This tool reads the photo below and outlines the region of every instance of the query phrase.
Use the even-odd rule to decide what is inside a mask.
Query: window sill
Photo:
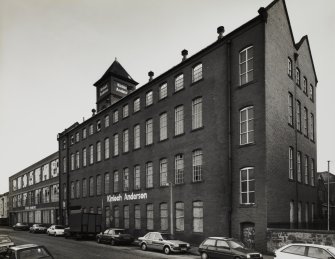
[[[295,182],[295,180],[290,178],[288,178],[288,181],[291,182]]]
[[[160,102],[166,99],[167,99],[168,96],[166,96],[164,97],[159,99],[158,102]]]
[[[294,128],[293,124],[289,123],[288,122],[288,126],[290,126],[293,130]]]
[[[204,129],[204,126],[202,126],[191,130],[190,132],[194,132]]]
[[[204,79],[202,76],[202,78],[196,81],[191,83],[191,86],[195,85],[205,80]]]
[[[153,143],[149,144],[146,144],[145,147],[150,147],[154,145]]]
[[[183,183],[174,183],[174,186],[181,186],[185,185],[185,182],[181,182]]]
[[[119,154],[115,155],[113,155],[112,158],[115,158],[119,156]]]
[[[241,148],[257,145],[254,143],[248,143],[246,144],[241,144],[240,143],[239,148]]]
[[[168,184],[167,186],[168,183],[165,185],[160,185],[159,188],[168,188],[169,186]]]
[[[149,108],[154,105],[153,104],[152,102],[151,104],[147,105],[145,105],[145,109]]]
[[[139,113],[140,111],[140,109],[136,111],[133,111],[133,114]]]
[[[141,149],[141,147],[136,147],[138,148],[133,148],[133,151],[136,151]]]
[[[125,155],[129,153],[129,151],[126,151],[122,152],[122,155]]]
[[[176,89],[173,93],[173,95],[183,91],[185,90],[185,89],[184,85],[183,88],[180,89],[176,91]]]
[[[203,178],[202,180],[194,181],[192,181],[192,184],[199,184],[204,183],[204,182]]]
[[[250,81],[241,85],[238,85],[238,89],[241,89],[245,87],[253,84],[257,82],[256,80],[251,80],[253,81]]]
[[[256,208],[256,204],[254,203],[250,204],[241,204],[240,203],[239,208]]]
[[[154,187],[145,187],[145,191],[146,190],[154,189]]]
[[[166,138],[162,140],[159,140],[159,143],[162,143],[167,141],[169,139],[167,138]]]
[[[177,138],[185,135],[185,132],[182,133],[177,135],[172,136],[174,137],[172,138]]]

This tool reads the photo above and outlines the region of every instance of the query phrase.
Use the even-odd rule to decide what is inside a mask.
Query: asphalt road
[[[190,259],[199,258],[201,257],[189,254],[178,254],[166,255],[160,252],[150,251],[141,251],[139,247],[133,246],[111,246],[107,244],[99,244],[94,241],[79,241],[71,239],[66,239],[63,237],[57,237],[49,236],[46,234],[33,234],[26,231],[14,231],[10,229],[0,228],[0,234],[7,234],[11,236],[16,245],[32,243],[46,246],[56,259],[85,259],[106,258],[121,259],[144,258],[154,258]]]

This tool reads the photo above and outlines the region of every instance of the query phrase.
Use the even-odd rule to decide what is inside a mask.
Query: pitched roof
[[[112,76],[111,75],[129,82],[134,84],[137,85],[138,83],[134,80],[132,78],[128,73],[116,59],[115,60],[112,64],[103,75],[95,84],[94,82],[94,86],[96,86],[102,81],[110,76]]]

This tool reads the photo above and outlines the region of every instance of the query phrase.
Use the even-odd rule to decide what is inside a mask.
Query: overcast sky
[[[216,28],[222,24],[228,33],[258,15],[257,10],[268,5],[271,0],[93,0],[0,0],[0,179],[0,194],[9,190],[7,178],[58,150],[57,134],[75,122],[91,116],[91,109],[95,107],[95,89],[93,85],[109,67],[116,57],[132,77],[142,85],[148,81],[147,71],[153,70],[157,76],[181,61],[181,50],[186,48],[191,56],[217,39]],[[335,0],[287,0],[287,6],[296,43],[304,35],[308,34],[319,83],[316,90],[317,98],[317,117],[318,171],[327,170],[327,160],[333,160],[332,166],[335,172],[335,108],[330,104],[334,102],[335,86],[332,76],[335,57],[334,51],[335,41]]]

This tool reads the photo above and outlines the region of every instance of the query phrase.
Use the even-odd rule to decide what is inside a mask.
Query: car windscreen
[[[0,236],[0,243],[5,243],[12,242],[10,238],[6,236]]]
[[[115,233],[116,235],[123,234],[126,232],[124,230],[115,230]]]
[[[335,255],[335,248],[334,247],[330,247],[326,249],[333,255],[334,257]]]
[[[25,249],[21,251],[18,251],[18,259],[30,259],[47,258],[52,258],[48,252],[42,247],[32,247],[34,248]]]
[[[238,241],[232,240],[228,240],[230,241],[226,241],[228,242],[230,247],[233,249],[240,248],[244,248],[244,244]]]
[[[165,240],[174,240],[174,239],[173,235],[169,234],[161,234],[161,235],[164,241]]]
[[[55,229],[64,229],[64,227],[62,226],[55,226]]]

